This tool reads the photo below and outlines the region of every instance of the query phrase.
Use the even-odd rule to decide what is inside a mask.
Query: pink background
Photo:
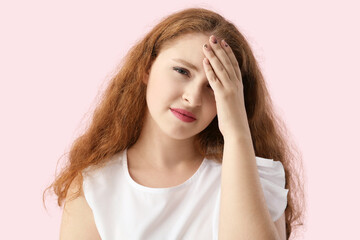
[[[0,3],[0,103],[1,117],[0,132],[1,170],[0,239],[58,239],[61,216],[61,212],[52,198],[48,198],[48,213],[42,207],[42,191],[53,179],[57,161],[81,131],[90,114],[98,95],[105,85],[108,78],[129,48],[165,15],[186,7],[205,7],[216,11],[235,23],[248,39],[262,68],[277,110],[285,121],[304,158],[308,206],[305,239],[353,239],[358,235],[359,197],[359,127],[360,79],[359,68],[360,42],[358,4],[348,1],[298,1],[204,1],[184,0],[178,3],[171,1],[128,1],[57,1],[9,1]]]

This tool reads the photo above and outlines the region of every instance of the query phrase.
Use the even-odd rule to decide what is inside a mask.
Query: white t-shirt
[[[212,160],[205,158],[194,175],[183,183],[175,187],[163,188],[152,188],[141,185],[134,181],[129,174],[127,162],[127,150],[116,153],[103,168],[93,170],[89,167],[83,171],[83,188],[85,197],[93,213],[97,228],[102,240],[160,240],[164,239],[169,240],[185,239],[192,240],[196,239],[205,240],[218,239],[219,208],[220,202],[221,164],[217,163]],[[256,161],[261,182],[268,208],[273,221],[277,220],[284,211],[287,205],[287,195],[288,191],[285,187],[285,175],[283,167],[280,161],[256,157]]]

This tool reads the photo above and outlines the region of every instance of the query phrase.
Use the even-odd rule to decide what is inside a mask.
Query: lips
[[[181,114],[194,119],[196,120],[196,119],[195,115],[190,112],[183,109],[173,108],[170,109],[174,111],[175,111]]]

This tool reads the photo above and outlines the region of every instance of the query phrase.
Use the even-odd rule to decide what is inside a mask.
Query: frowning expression
[[[163,47],[152,65],[147,79],[144,80],[147,85],[146,99],[149,115],[151,119],[163,132],[172,137],[178,139],[184,139],[192,137],[200,132],[209,125],[216,115],[216,107],[214,93],[210,86],[204,71],[202,63],[204,56],[202,49],[203,44],[207,43],[209,36],[201,33],[192,33],[183,35],[173,40]]]

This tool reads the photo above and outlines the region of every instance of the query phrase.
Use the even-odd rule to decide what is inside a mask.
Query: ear
[[[142,80],[145,85],[149,84],[148,83],[149,77],[149,73],[145,73],[144,76],[143,80]]]
[[[152,68],[152,66],[154,62],[154,60],[151,60],[151,61],[145,71],[144,76],[142,80],[145,85],[147,85],[149,80],[150,73]]]

